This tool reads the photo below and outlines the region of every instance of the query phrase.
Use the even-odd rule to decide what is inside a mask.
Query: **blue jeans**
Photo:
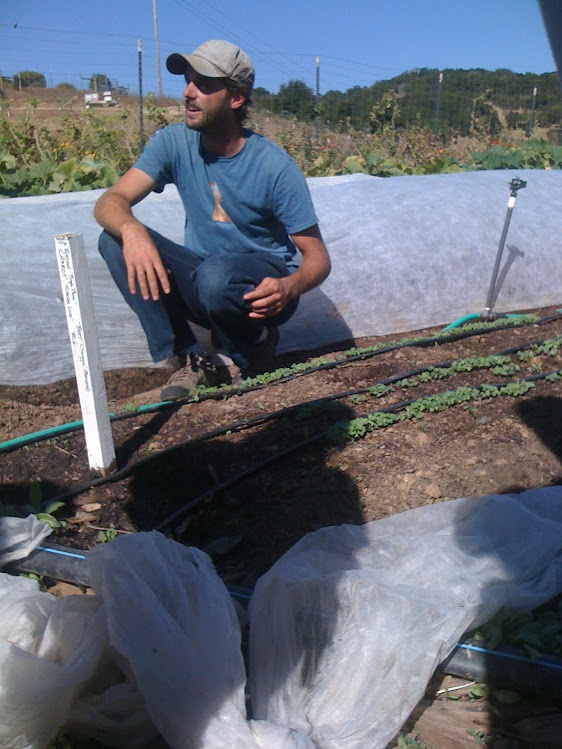
[[[187,248],[171,241],[147,227],[164,265],[170,272],[171,293],[161,293],[158,300],[144,300],[139,292],[131,294],[128,287],[126,267],[123,256],[121,240],[105,231],[99,237],[99,250],[106,262],[113,278],[126,301],[138,317],[146,335],[151,356],[157,362],[187,351],[197,342],[189,323],[194,323],[213,332],[227,355],[240,367],[246,367],[248,351],[261,335],[265,325],[278,326],[287,321],[297,309],[298,299],[291,302],[277,315],[264,321],[250,318],[248,306],[242,296],[257,286],[266,277],[280,278],[289,275],[285,262],[267,251],[256,251],[214,255],[203,260]]]

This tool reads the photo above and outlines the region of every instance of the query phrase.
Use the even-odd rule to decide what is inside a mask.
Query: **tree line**
[[[262,88],[254,89],[253,98],[257,108],[295,117],[301,120],[313,120],[317,118],[330,127],[351,128],[374,131],[390,123],[398,128],[416,125],[435,130],[444,138],[453,132],[467,135],[477,129],[486,129],[492,136],[504,127],[526,129],[532,116],[534,124],[544,127],[559,124],[562,118],[562,105],[556,73],[532,74],[518,74],[506,69],[491,71],[480,69],[452,69],[442,70],[422,68],[364,87],[356,86],[343,92],[332,90],[319,96],[302,81],[292,80],[281,86],[277,95]]]
[[[21,89],[31,87],[46,88],[47,84],[45,76],[38,71],[24,70],[17,73],[12,77],[2,76],[1,81],[3,85],[9,85],[16,89]],[[104,91],[112,89],[112,84],[107,75],[99,73],[94,73],[89,79],[88,89],[92,91]],[[67,83],[61,83],[58,87],[74,89],[74,85]]]

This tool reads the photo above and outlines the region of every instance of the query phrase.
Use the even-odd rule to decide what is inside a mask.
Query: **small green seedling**
[[[42,507],[42,489],[39,481],[33,481],[30,487],[30,497],[29,508],[30,512],[36,516],[38,520],[47,524],[52,528],[63,528],[67,525],[65,521],[61,521],[54,517],[54,513],[61,508],[64,507],[64,503],[59,501],[48,502],[45,507]]]
[[[107,543],[113,540],[118,536],[118,532],[112,522],[107,529],[103,529],[98,532],[97,538],[99,543]]]

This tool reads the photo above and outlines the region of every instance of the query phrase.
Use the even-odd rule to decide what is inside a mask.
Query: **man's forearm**
[[[108,191],[99,198],[94,209],[94,216],[96,220],[105,230],[118,237],[122,237],[123,227],[128,224],[135,224],[142,225],[133,215],[131,206],[127,199],[116,193]]]
[[[318,254],[318,255],[304,257],[301,266],[294,273],[289,276],[285,277],[290,298],[293,299],[309,291],[322,283],[330,273],[331,265],[327,252]]]
[[[94,209],[94,217],[102,227],[115,236],[122,237],[124,226],[131,226],[134,232],[143,226],[133,215],[131,208],[149,194],[154,187],[155,183],[149,176],[140,170],[133,167],[121,177],[115,185],[107,190],[98,200]]]
[[[303,231],[292,235],[291,239],[301,254],[303,259],[299,268],[291,275],[284,278],[283,284],[290,300],[299,296],[321,284],[329,274],[331,269],[331,260],[317,224]]]

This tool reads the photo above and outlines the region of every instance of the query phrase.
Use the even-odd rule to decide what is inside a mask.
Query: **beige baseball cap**
[[[184,75],[189,66],[202,76],[211,77],[222,77],[227,78],[245,87],[249,96],[251,92],[255,78],[255,71],[252,63],[248,56],[238,47],[226,41],[220,40],[209,40],[201,45],[191,54],[173,53],[167,58],[166,65],[171,74]]]

